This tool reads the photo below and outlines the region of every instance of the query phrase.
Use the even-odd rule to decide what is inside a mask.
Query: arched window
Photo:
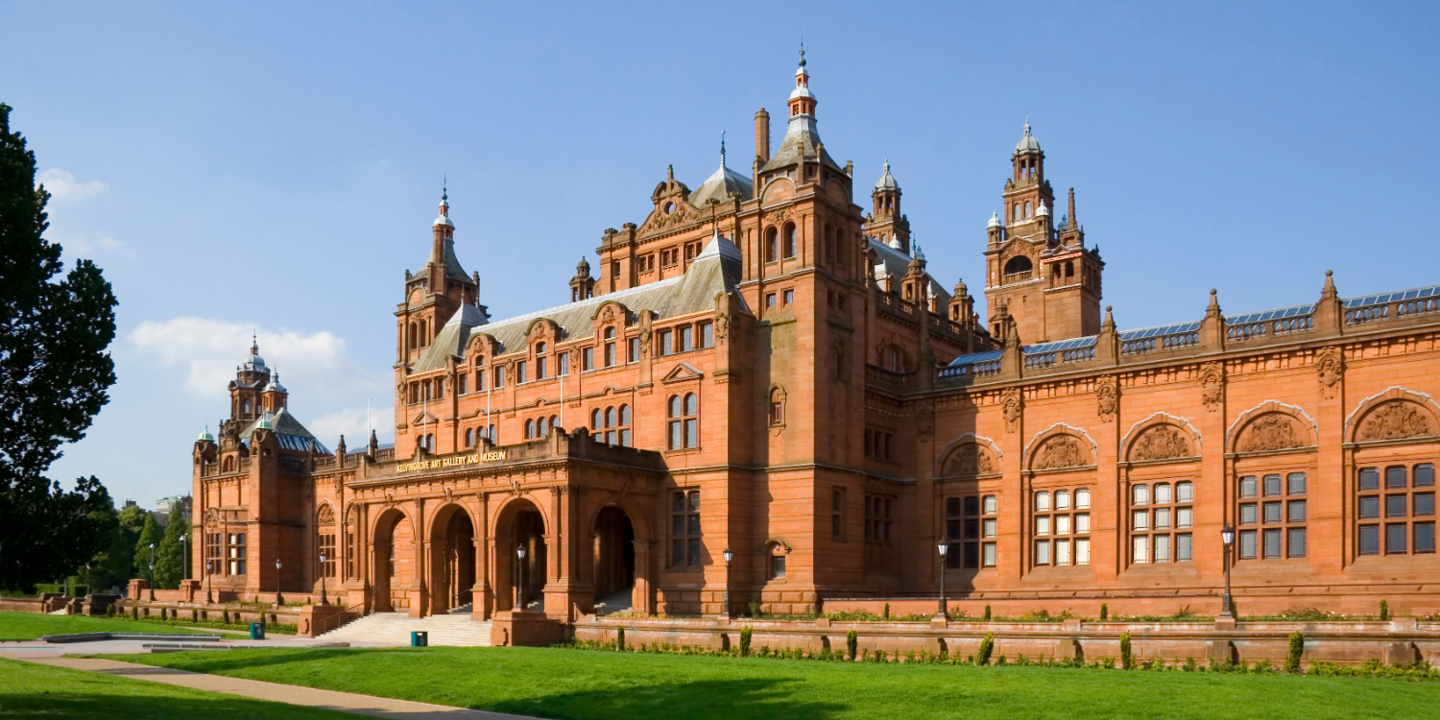
[[[771,227],[766,229],[765,234],[765,252],[764,256],[766,262],[775,262],[778,258],[778,234],[776,228]]]
[[[1012,221],[1018,222],[1021,218],[1021,208],[1018,202],[1012,208]]]
[[[797,244],[797,232],[795,224],[787,224],[785,227],[785,235],[784,258],[793,258],[796,256]]]
[[[525,420],[524,429],[524,435],[525,439],[533,439],[535,432],[535,424],[533,419]]]
[[[563,429],[560,428],[557,415],[552,415],[549,419],[549,426],[552,431]]]
[[[604,364],[606,368],[615,365],[616,359],[616,347],[615,342],[616,332],[615,328],[611,327],[604,330]]]
[[[546,418],[540,417],[535,421],[536,431],[536,437],[540,438],[544,438],[547,434],[548,427]]]
[[[784,391],[777,387],[772,389],[770,394],[769,415],[769,423],[773,426],[784,425]]]
[[[882,366],[886,369],[895,372],[907,372],[907,367],[903,351],[898,346],[892,345],[887,345],[882,353]]]
[[[535,346],[536,364],[536,380],[547,378],[547,370],[546,343],[540,342]]]
[[[235,461],[234,457],[227,457],[223,460],[222,467],[222,471],[227,473],[235,471]]]
[[[465,434],[465,447],[474,447],[474,429],[466,429]]]
[[[591,430],[598,430],[602,428],[602,420],[601,422],[602,413],[601,409],[597,408],[591,411]]]
[[[1008,276],[1023,273],[1028,273],[1032,271],[1033,265],[1030,259],[1024,256],[1016,256],[1007,261],[1004,268],[1004,274]]]
[[[242,414],[247,415],[251,413],[251,401],[248,399],[242,401]]]
[[[622,404],[619,409],[618,426],[618,445],[629,447],[632,446],[631,437],[631,411],[628,404]]]
[[[1032,201],[1026,201],[1024,205],[1024,214],[1027,219],[1033,216]]]
[[[419,340],[418,325],[412,321],[409,326],[409,348],[413,350],[419,346]]]
[[[434,452],[436,447],[435,438],[434,434],[430,434],[426,436],[426,447],[430,452]]]
[[[677,449],[698,447],[698,397],[693,393],[687,393],[682,397],[678,395],[671,397],[668,402],[669,449]]]

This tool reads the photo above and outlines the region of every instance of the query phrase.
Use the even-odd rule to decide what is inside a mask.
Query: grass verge
[[[197,718],[223,718],[239,720],[337,720],[357,717],[332,711],[293,706],[174,686],[143,680],[126,679],[99,673],[40,665],[16,660],[0,659],[0,718],[53,718],[66,720],[95,719],[193,720]]]
[[[187,629],[154,622],[115,618],[73,615],[52,615],[18,612],[0,612],[0,641],[19,641],[34,640],[45,634],[68,634],[94,632],[132,632],[188,634],[216,634],[211,631]],[[219,631],[223,635],[235,634]]]
[[[130,661],[194,671],[440,704],[544,717],[583,720],[692,720],[743,717],[782,717],[806,720],[914,717],[976,720],[1089,718],[1184,719],[1440,718],[1440,684],[1310,677],[1104,671],[1059,668],[892,665],[593,652],[547,648],[434,648],[414,649],[279,649],[133,656]]]

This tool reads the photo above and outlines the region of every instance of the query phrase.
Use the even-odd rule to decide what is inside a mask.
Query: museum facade
[[[949,289],[933,278],[901,207],[902,192],[887,163],[864,208],[856,204],[855,168],[837,163],[821,141],[803,52],[779,148],[771,152],[769,113],[758,112],[748,173],[720,166],[694,191],[670,172],[655,186],[645,221],[603,231],[596,278],[583,259],[568,284],[570,303],[501,321],[478,302],[479,276],[463,270],[447,199],[442,198],[425,265],[405,275],[395,312],[395,446],[325,447],[288,410],[288,392],[254,346],[230,386],[231,413],[194,445],[194,566],[215,600],[327,591],[358,612],[469,613],[478,620],[524,605],[563,623],[596,613],[708,615],[758,606],[771,613],[805,613],[835,599],[935,596],[942,580],[954,598],[1082,598],[1096,595],[1170,598],[1177,607],[1219,598],[1229,557],[1240,604],[1350,611],[1386,596],[1395,612],[1436,610],[1435,463],[1440,452],[1440,287],[1342,298],[1328,272],[1316,297],[1279,310],[1226,315],[1213,290],[1202,318],[1161,327],[1122,331],[1100,303],[1105,264],[1077,221],[1073,188],[1059,204],[1045,173],[1045,155],[1027,122],[985,236],[985,317],[962,281]]]

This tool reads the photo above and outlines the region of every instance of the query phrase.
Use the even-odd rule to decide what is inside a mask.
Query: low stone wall
[[[1360,664],[1372,658],[1391,664],[1424,661],[1440,667],[1440,623],[1401,618],[1388,622],[1267,622],[1125,623],[1070,620],[1062,622],[833,622],[824,618],[812,621],[796,621],[694,618],[631,618],[585,617],[573,625],[576,640],[614,642],[618,628],[625,627],[627,645],[664,644],[719,649],[738,647],[741,630],[748,625],[752,629],[751,647],[757,648],[845,651],[847,634],[855,630],[859,650],[897,655],[925,652],[963,657],[975,654],[986,634],[994,633],[994,656],[1094,660],[1120,657],[1120,635],[1130,633],[1133,661],[1157,660],[1170,664],[1216,661],[1256,662],[1264,659],[1282,665],[1287,655],[1290,634],[1299,630],[1305,637],[1304,663]]]
[[[299,626],[299,618],[303,607],[268,607],[260,606],[173,602],[126,599],[117,609],[117,613],[141,618],[152,617],[183,622],[189,620],[223,622],[227,614],[231,623],[244,624],[255,622]]]
[[[0,611],[40,613],[50,612],[46,601],[39,598],[4,598],[0,600]]]

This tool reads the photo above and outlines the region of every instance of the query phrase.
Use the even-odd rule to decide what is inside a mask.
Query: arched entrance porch
[[[431,613],[467,612],[472,604],[472,594],[475,583],[475,526],[468,512],[458,505],[449,505],[438,511],[431,525],[431,550],[433,554],[430,583],[431,593]]]
[[[408,611],[411,603],[411,588],[415,579],[415,567],[413,555],[414,535],[410,521],[402,511],[392,508],[383,512],[377,520],[374,532],[374,556],[372,566],[374,570],[374,607],[377,612]]]
[[[538,507],[527,499],[517,499],[504,507],[497,519],[494,548],[494,581],[496,610],[510,610],[519,608],[538,611],[544,611],[544,592],[547,582],[550,549],[546,543],[545,520]]]
[[[630,609],[634,606],[634,594],[636,582],[635,528],[627,513],[618,506],[610,505],[601,509],[596,518],[592,540],[592,563],[595,594],[595,613],[603,615]]]

